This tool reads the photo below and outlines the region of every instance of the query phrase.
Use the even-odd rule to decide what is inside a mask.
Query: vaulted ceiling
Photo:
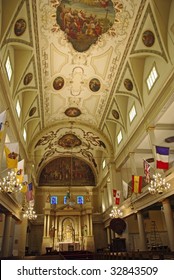
[[[101,165],[103,159],[115,160],[117,167],[128,167],[131,163],[125,159],[131,152],[135,153],[135,159],[137,167],[141,167],[143,158],[148,159],[153,157],[153,144],[169,146],[174,151],[173,141],[165,141],[166,138],[174,136],[174,120],[172,116],[174,108],[173,80],[174,4],[172,0],[126,0],[95,0],[61,0],[31,0],[1,0],[1,56],[3,75],[1,72],[2,90],[6,95],[6,103],[10,108],[9,121],[16,129],[13,134],[20,130],[19,138],[23,146],[22,154],[35,164],[35,171],[39,174],[44,166],[52,159],[62,156],[77,156],[88,162],[95,174],[99,173]],[[155,64],[159,75],[157,83],[149,93],[146,80],[151,70]],[[9,83],[6,76],[4,64],[9,53],[14,75]],[[135,120],[130,124],[129,117],[129,111],[134,104],[137,112]],[[19,119],[16,113],[16,103],[18,99],[22,110]],[[117,145],[117,136],[121,129],[123,137],[121,144]],[[154,141],[150,141],[148,132],[151,127],[154,133]],[[22,135],[24,127],[26,129],[27,137],[26,144]],[[9,137],[13,138],[10,125],[7,130]],[[171,152],[171,161],[174,160]],[[137,138],[136,130],[140,136]]]

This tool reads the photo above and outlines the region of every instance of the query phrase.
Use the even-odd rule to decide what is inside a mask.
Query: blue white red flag
[[[167,147],[156,146],[156,168],[159,169],[168,169],[169,167],[169,148]]]

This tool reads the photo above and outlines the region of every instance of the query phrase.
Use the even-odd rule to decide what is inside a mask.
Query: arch
[[[39,180],[39,186],[49,185],[50,186],[94,186],[96,185],[94,172],[93,171],[89,164],[88,164],[83,160],[77,157],[63,156],[64,157],[60,157],[56,158],[48,163],[48,164],[44,166],[40,173]]]

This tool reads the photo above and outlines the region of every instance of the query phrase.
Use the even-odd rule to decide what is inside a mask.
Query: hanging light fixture
[[[33,206],[31,205],[29,205],[27,209],[25,211],[23,215],[23,218],[26,218],[30,220],[36,220],[37,219],[37,215],[35,211],[34,210]]]
[[[17,178],[17,173],[14,171],[12,170],[8,172],[7,176],[2,178],[2,180],[0,180],[0,190],[1,192],[5,192],[9,194],[18,192],[22,189],[22,185]]]
[[[157,173],[153,175],[153,179],[151,180],[150,185],[148,189],[151,195],[152,194],[161,194],[169,189],[171,185],[169,184],[171,183],[166,183],[165,177],[164,179],[160,173]]]
[[[116,206],[114,206],[113,209],[112,209],[110,214],[108,215],[112,218],[116,218],[121,217],[123,216],[123,212]]]

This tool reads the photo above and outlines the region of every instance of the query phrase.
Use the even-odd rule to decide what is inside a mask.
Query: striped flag
[[[132,175],[132,192],[137,193],[141,193],[142,185],[142,176],[138,176]]]
[[[33,189],[32,182],[28,184],[28,189],[26,193],[26,200],[29,201],[33,200]]]
[[[168,147],[164,147],[156,146],[156,168],[159,169],[168,169],[169,167],[169,149]]]

